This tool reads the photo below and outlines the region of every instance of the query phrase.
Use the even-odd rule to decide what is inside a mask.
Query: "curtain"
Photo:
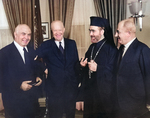
[[[64,36],[65,38],[69,38],[71,29],[72,19],[73,15],[74,7],[75,0],[49,0],[49,4],[50,16],[50,23],[55,20],[61,20],[63,23],[65,27],[65,31]],[[52,37],[52,34],[51,35]]]
[[[74,8],[73,19],[71,27],[71,33],[70,38],[75,40],[77,45],[78,50],[79,58],[81,58],[85,56],[85,52],[86,52],[88,48],[91,43],[91,41],[89,33],[90,20],[90,16],[96,16],[96,13],[93,0],[75,0],[75,4]]]
[[[41,27],[40,12],[39,0],[2,0],[3,2],[4,7],[6,15],[11,32],[12,36],[13,36],[15,28],[18,24],[26,24],[31,28],[32,34],[31,40],[29,45],[32,46],[34,46],[34,48],[37,48],[39,44],[43,41],[42,31]]]
[[[34,33],[34,47],[35,49],[39,47],[39,46],[43,41],[44,40],[43,37],[41,25],[41,17],[40,8],[40,4],[39,0],[34,0],[35,4],[34,2],[35,6],[35,9],[34,8],[33,6],[33,10],[34,10],[36,10],[32,13],[36,13],[34,15],[34,19],[33,23],[34,31],[33,29]]]
[[[111,27],[114,35],[118,24],[121,20],[126,19],[127,0],[93,0],[94,2],[95,7],[97,16],[98,16],[108,19]],[[116,41],[115,41],[116,43],[118,42]]]

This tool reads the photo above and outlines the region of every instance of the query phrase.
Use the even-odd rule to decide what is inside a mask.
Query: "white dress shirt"
[[[64,39],[64,38],[60,41],[55,41],[55,42],[59,49],[59,42],[61,42],[61,47],[62,45],[63,49],[65,48]]]
[[[23,48],[25,48],[21,46],[15,41],[14,40],[14,44],[18,50],[25,64],[24,52]],[[25,47],[27,51],[28,53],[28,51],[27,47]]]
[[[123,57],[129,47],[136,38],[136,37],[130,41],[126,44],[124,46],[124,51],[122,57]]]

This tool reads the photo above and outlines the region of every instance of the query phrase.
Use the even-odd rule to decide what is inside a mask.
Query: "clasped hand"
[[[96,72],[97,68],[97,64],[94,60],[90,60],[92,61],[88,62],[88,66],[89,68],[92,72]]]
[[[87,62],[87,58],[86,57],[85,61],[83,57],[80,62],[80,64],[83,68],[84,67],[88,64],[89,69],[94,72],[96,72],[97,68],[97,63],[93,60],[92,60],[89,62]]]
[[[28,91],[29,90],[33,87],[32,85],[29,84],[33,81],[23,81],[20,88],[24,91]],[[38,83],[34,85],[35,86],[37,86],[41,85],[42,81],[38,76],[36,79],[36,83],[37,81]],[[39,81],[40,82],[38,82],[38,81]]]

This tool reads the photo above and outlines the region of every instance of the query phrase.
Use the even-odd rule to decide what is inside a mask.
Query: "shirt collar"
[[[126,44],[124,45],[126,49],[127,49],[136,38],[136,37],[130,41]]]
[[[20,46],[15,40],[14,43],[14,44],[18,50],[23,51],[23,48],[27,48],[26,49],[28,53],[28,49],[25,45],[25,47]]]
[[[64,42],[64,38],[60,41],[57,41],[55,40],[56,45],[59,47],[59,42],[61,42],[62,47],[64,48],[65,47]]]

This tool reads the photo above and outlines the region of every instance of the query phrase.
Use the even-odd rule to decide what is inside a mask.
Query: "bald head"
[[[62,22],[58,20],[54,21],[51,23],[51,29],[53,34],[53,38],[54,37],[56,41],[60,41],[64,38],[63,37],[65,30],[64,26]]]
[[[122,21],[117,25],[123,27],[127,32],[134,33],[135,35],[136,31],[136,28],[134,23],[133,20],[129,19],[127,19]]]
[[[117,30],[115,36],[118,40],[119,43],[124,45],[131,41],[132,40],[137,36],[135,36],[136,30],[136,29],[135,25],[133,21],[129,19],[125,19],[127,20],[124,20],[120,22],[119,22]]]
[[[20,32],[18,31],[23,31],[21,30],[25,28],[28,29],[31,33],[30,27],[28,25],[24,24],[20,24],[16,26],[18,27],[15,28],[15,32],[18,33]]]
[[[30,41],[31,37],[31,30],[28,25],[24,24],[19,24],[15,29],[14,35],[15,39],[15,40],[19,45],[23,47],[27,46]]]

